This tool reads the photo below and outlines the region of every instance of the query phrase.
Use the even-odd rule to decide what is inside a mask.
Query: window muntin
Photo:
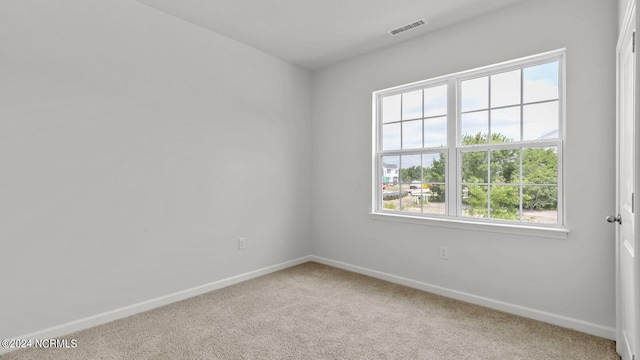
[[[376,151],[376,189],[374,211],[433,217],[458,218],[479,221],[516,223],[544,226],[563,226],[562,201],[562,77],[563,51],[552,53],[423,82],[376,93],[377,109],[381,117],[376,120],[378,144]],[[397,181],[393,182],[388,175],[389,167],[393,165]]]

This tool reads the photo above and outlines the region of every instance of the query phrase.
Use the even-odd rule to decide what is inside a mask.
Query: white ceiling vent
[[[421,19],[414,22],[397,28],[389,31],[389,33],[393,36],[406,31],[426,24],[425,19]]]

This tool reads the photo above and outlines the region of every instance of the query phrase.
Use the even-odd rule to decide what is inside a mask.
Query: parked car
[[[419,181],[412,181],[410,184],[409,189],[420,189],[422,186],[421,182]]]

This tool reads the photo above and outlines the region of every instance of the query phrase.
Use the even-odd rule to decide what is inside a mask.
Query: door
[[[635,48],[635,31],[636,27],[635,0],[626,17],[617,50],[618,68],[617,168],[617,204],[618,212],[616,217],[607,217],[608,221],[616,223],[616,298],[617,305],[616,348],[623,360],[640,360],[640,284],[640,246],[635,229],[635,204],[634,193],[640,179],[636,172],[640,167],[635,167],[635,160],[640,158],[637,154],[638,147],[635,147],[636,133],[639,129],[635,127],[636,113],[636,90],[637,78]]]

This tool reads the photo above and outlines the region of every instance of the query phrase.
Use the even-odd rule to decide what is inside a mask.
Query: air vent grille
[[[389,33],[393,36],[406,31],[426,24],[425,19],[421,19],[414,22],[395,29],[389,31]]]

